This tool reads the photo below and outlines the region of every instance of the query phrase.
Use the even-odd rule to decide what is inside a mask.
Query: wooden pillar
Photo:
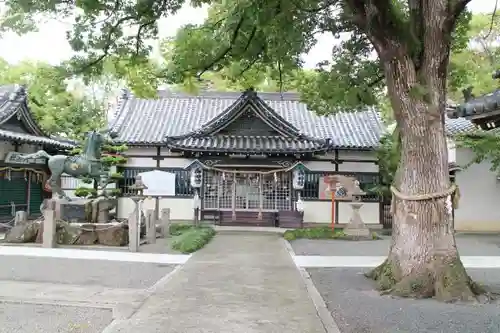
[[[233,173],[233,177],[232,192],[232,221],[234,222],[236,219],[236,181],[236,173]]]
[[[262,217],[263,203],[263,175],[261,174],[259,174],[259,208],[258,219],[261,220],[262,220],[263,216]]]

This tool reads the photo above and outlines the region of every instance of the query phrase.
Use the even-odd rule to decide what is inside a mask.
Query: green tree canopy
[[[498,81],[492,79],[492,73],[497,70],[500,63],[500,48],[498,42],[500,35],[500,17],[488,14],[474,14],[470,22],[470,30],[466,33],[469,40],[468,46],[452,53],[450,61],[450,67],[449,98],[455,102],[459,102],[463,101],[463,97],[462,90],[469,86],[473,86],[473,92],[476,96],[490,92],[498,88]]]
[[[73,138],[79,138],[88,131],[103,126],[105,117],[105,104],[99,99],[94,98],[83,91],[85,87],[71,91],[68,86],[67,74],[58,68],[45,63],[23,62],[15,65],[11,64],[0,58],[0,85],[11,84],[25,84],[29,92],[28,96],[30,108],[41,127],[47,134],[63,135]]]

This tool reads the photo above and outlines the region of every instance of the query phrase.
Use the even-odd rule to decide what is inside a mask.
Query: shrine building
[[[49,176],[49,171],[46,164],[46,159],[30,160],[19,159],[20,154],[32,153],[42,149],[51,154],[57,154],[73,147],[71,143],[50,137],[39,128],[28,106],[27,94],[23,86],[9,85],[0,87],[0,221],[11,220],[14,216],[16,211],[22,210],[27,212],[31,215],[40,215],[40,205],[44,197],[50,197],[50,193],[44,191],[43,185]]]
[[[250,225],[288,227],[312,226],[334,222],[341,225],[346,224],[353,213],[348,201],[331,197],[329,175],[347,175],[355,178],[365,193],[359,199],[364,203],[360,211],[364,222],[374,227],[380,226],[383,202],[369,191],[378,183],[379,176],[375,150],[386,128],[378,112],[372,107],[360,112],[340,112],[327,116],[320,116],[309,110],[295,93],[259,93],[249,90],[243,93],[224,92],[205,92],[197,96],[163,91],[159,99],[138,99],[125,90],[118,101],[110,127],[117,136],[117,141],[128,145],[128,161],[123,170],[126,177],[121,185],[123,196],[119,202],[118,217],[125,218],[132,213],[134,206],[129,189],[138,173],[154,170],[168,171],[175,174],[175,189],[172,194],[146,200],[146,206],[150,209],[170,208],[172,220],[193,220],[193,206],[199,204],[202,219],[221,225]],[[194,203],[193,198],[198,193],[200,203]]]

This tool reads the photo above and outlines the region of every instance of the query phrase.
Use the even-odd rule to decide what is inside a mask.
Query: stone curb
[[[324,300],[315,286],[308,272],[303,268],[297,267],[306,286],[309,295],[316,309],[318,315],[325,329],[326,333],[341,333],[338,327],[326,305]],[[287,251],[290,255],[292,259],[295,255],[293,249],[288,241],[284,239],[282,240]]]

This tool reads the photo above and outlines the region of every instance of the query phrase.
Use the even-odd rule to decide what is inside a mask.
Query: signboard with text
[[[26,154],[17,152],[8,152],[6,156],[4,162],[8,164],[22,164],[26,165],[33,164],[39,164],[43,165],[48,161],[44,158],[30,159],[24,159],[20,157]]]
[[[148,188],[144,190],[144,195],[153,197],[160,196],[175,196],[175,180],[176,176],[175,173],[171,173],[163,171],[157,170],[152,170],[154,171],[144,172],[139,174],[143,182]]]

